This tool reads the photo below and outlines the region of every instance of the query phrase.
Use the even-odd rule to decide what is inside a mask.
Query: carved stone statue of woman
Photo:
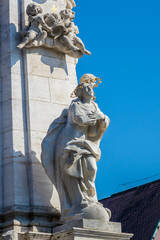
[[[102,137],[110,122],[109,118],[101,112],[94,100],[95,100],[93,89],[96,85],[97,78],[91,74],[86,74],[80,79],[80,83],[71,95],[76,97],[71,103],[68,109],[66,109],[62,112],[61,116],[52,123],[42,144],[42,162],[47,174],[58,190],[61,206],[61,219],[64,221],[76,217],[99,220],[109,220],[110,216],[110,212],[108,209],[104,209],[100,203],[98,203],[96,194],[95,181],[97,169],[97,165],[96,162],[100,159],[101,153],[99,146]]]

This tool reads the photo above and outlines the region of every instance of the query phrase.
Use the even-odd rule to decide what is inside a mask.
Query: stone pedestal
[[[112,232],[108,232],[95,230],[91,230],[76,228],[71,229],[73,230],[61,232],[54,235],[53,238],[55,240],[91,240],[100,240],[98,239],[107,240],[130,240],[133,235],[131,234],[122,233]]]
[[[90,230],[104,231],[109,232],[114,232],[121,233],[121,223],[119,223],[101,220],[83,219],[80,219],[76,220],[72,220],[68,221],[65,223],[61,225],[54,228],[53,227],[53,232],[56,233],[66,231],[68,231],[74,228],[78,228]]]
[[[79,239],[88,240],[94,239],[96,240],[100,239],[109,240],[113,239],[114,240],[128,240],[134,235],[130,234],[122,233],[121,230],[121,223],[110,222],[101,220],[84,219],[80,219],[78,220],[74,220],[68,221],[60,226],[54,228],[53,231],[54,235],[53,233],[54,238],[52,239],[75,240],[81,240]]]
[[[36,1],[26,0],[1,0],[0,5],[0,104],[0,233],[15,228],[19,231],[33,230],[40,231],[51,232],[51,228],[58,223],[59,213],[59,201],[57,193],[46,174],[41,164],[40,158],[41,150],[41,143],[51,122],[60,115],[62,109],[68,106],[71,100],[70,95],[77,84],[76,71],[76,60],[70,57],[52,50],[39,47],[20,51],[17,46],[21,41],[20,32],[27,23],[27,17],[25,11],[28,4]],[[53,4],[60,10],[65,8],[66,0],[46,0],[48,1],[35,0],[40,3],[45,13],[50,11]]]

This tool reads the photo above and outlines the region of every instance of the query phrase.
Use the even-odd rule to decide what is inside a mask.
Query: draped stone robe
[[[95,180],[97,168],[96,163],[100,158],[101,153],[99,145],[104,132],[109,124],[109,119],[99,109],[97,104],[93,101],[90,103],[84,103],[78,98],[73,100],[69,108],[63,111],[61,116],[52,123],[42,144],[42,163],[49,177],[56,187],[59,194],[61,205],[62,218],[70,217],[80,213],[81,209],[92,203],[97,203],[97,199],[95,185]]]

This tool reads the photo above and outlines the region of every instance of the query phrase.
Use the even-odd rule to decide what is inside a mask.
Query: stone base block
[[[37,233],[33,232],[19,233],[15,231],[9,231],[4,234],[0,236],[0,240],[46,240],[94,240],[100,240],[98,239],[105,240],[129,240],[132,238],[133,234],[120,233],[112,232],[100,231],[94,230],[90,230],[78,228],[73,228],[73,229],[66,231],[58,232],[53,234],[45,233]]]
[[[73,220],[67,221],[63,224],[52,229],[54,233],[60,232],[65,230],[66,231],[70,230],[74,228],[81,228],[89,230],[96,230],[101,231],[114,232],[121,233],[121,223],[112,222],[100,220],[84,219],[80,219],[76,220]]]
[[[120,233],[114,232],[99,231],[95,230],[90,230],[78,228],[73,228],[72,230],[68,231],[60,232],[55,234],[53,238],[55,240],[94,240],[100,240],[98,239],[105,240],[130,240],[133,235],[131,234]]]

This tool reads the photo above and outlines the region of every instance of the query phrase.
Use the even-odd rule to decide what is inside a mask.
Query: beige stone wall
[[[0,5],[0,34],[0,47],[1,51],[0,60],[0,75],[2,92],[1,99],[0,115],[2,116],[2,122],[0,119],[0,143],[2,150],[0,148],[0,210],[3,206],[4,213],[9,211],[36,212],[40,211],[45,214],[51,212],[56,208],[59,209],[59,202],[57,194],[53,186],[45,173],[40,161],[41,147],[41,143],[51,122],[58,117],[63,109],[68,106],[71,100],[70,95],[77,83],[76,72],[76,60],[72,58],[48,49],[41,48],[29,49],[20,51],[17,46],[20,42],[20,38],[19,31],[23,28],[26,23],[26,16],[25,11],[26,7],[32,0],[22,0],[18,1],[8,0],[1,0]],[[60,11],[65,5],[64,0],[52,1],[54,0],[47,0],[42,6],[44,12],[51,12],[51,8],[54,3]]]
[[[1,92],[2,94],[1,87],[2,89],[1,82],[1,77],[0,80],[0,215],[2,211],[3,202],[3,198],[2,194],[3,192],[2,188],[3,189],[2,174],[3,173],[2,168],[2,109],[1,100],[2,96]]]
[[[22,105],[21,82],[21,64],[22,60],[20,52],[16,48],[17,40],[17,33],[15,33],[19,31],[19,19],[20,15],[19,10],[19,6],[17,5],[17,1],[2,0],[0,4],[1,17],[0,26],[1,32],[0,47],[1,51],[0,62],[0,73],[2,90],[1,103],[2,110],[1,114],[2,118],[1,127],[2,153],[3,177],[2,181],[3,185],[3,194],[2,194],[4,206],[2,206],[6,208],[10,206],[14,206],[16,204],[15,191],[16,178],[21,174],[14,174],[16,168],[17,170],[17,163],[20,159],[18,154],[16,154],[16,148],[24,154],[23,127],[23,121],[19,121],[22,119]],[[28,192],[24,186],[23,191],[25,194],[25,200],[28,205]],[[17,180],[19,183],[25,180],[25,175],[23,172],[23,178]]]
[[[54,192],[51,196],[52,190],[47,193],[46,185],[48,188],[49,183],[44,184],[47,179],[42,179],[41,175],[44,171],[40,164],[41,144],[42,140],[46,134],[48,128],[52,121],[60,115],[62,110],[68,106],[71,100],[70,97],[71,92],[73,91],[76,85],[76,81],[75,60],[62,54],[52,52],[42,49],[40,54],[38,54],[32,50],[27,50],[26,59],[26,64],[28,87],[28,110],[27,114],[29,122],[29,130],[30,134],[28,137],[28,144],[30,147],[29,151],[31,152],[31,160],[33,163],[33,171],[32,175],[33,179],[33,201],[38,205],[42,203],[42,198],[47,201],[51,198],[51,203],[56,207],[58,207],[57,196],[55,199]],[[44,202],[47,206],[49,202]]]

